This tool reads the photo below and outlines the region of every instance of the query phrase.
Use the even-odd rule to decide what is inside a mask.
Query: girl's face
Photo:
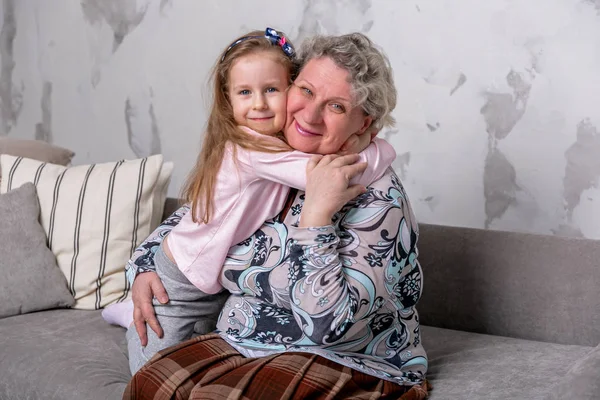
[[[229,72],[228,94],[236,123],[266,135],[273,135],[283,130],[286,117],[286,92],[290,78],[288,69],[276,60],[275,56],[269,52],[261,52],[240,57],[239,59],[235,60]]]

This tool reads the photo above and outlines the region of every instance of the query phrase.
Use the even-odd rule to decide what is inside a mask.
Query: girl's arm
[[[382,177],[385,172],[392,164],[396,157],[396,153],[392,145],[380,138],[374,138],[370,145],[366,149],[359,153],[361,163],[362,162],[367,162],[367,169],[361,174],[351,180],[351,184],[358,184],[367,186]]]
[[[249,166],[257,177],[302,190],[306,189],[306,163],[314,155],[297,151],[279,153],[251,152],[244,152],[238,151],[239,161]],[[395,159],[396,155],[394,148],[385,140],[376,138],[368,147],[359,154],[361,162],[367,162],[366,170],[352,179],[350,183],[367,186],[382,176]]]

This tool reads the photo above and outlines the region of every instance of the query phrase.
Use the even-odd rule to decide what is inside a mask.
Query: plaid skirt
[[[258,358],[245,358],[217,334],[200,336],[164,350],[155,355],[132,379],[126,388],[123,399],[151,400],[174,399],[226,399],[230,400],[311,399],[391,399],[418,400],[427,398],[429,388],[427,382],[416,386],[403,386],[365,374],[329,360],[323,357],[306,353],[284,353]]]

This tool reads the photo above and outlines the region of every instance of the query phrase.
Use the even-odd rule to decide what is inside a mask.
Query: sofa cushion
[[[0,195],[0,277],[0,318],[36,311],[54,308],[70,306],[75,302],[67,287],[66,279],[57,265],[55,257],[46,244],[46,236],[42,227],[38,221],[40,212],[35,186],[29,182],[8,193]]]
[[[15,156],[24,157],[59,165],[69,165],[74,155],[73,151],[64,148],[49,144],[43,141],[35,140],[19,139],[7,137],[0,137],[0,154],[7,154]],[[2,171],[0,167],[0,181],[2,176]]]
[[[558,400],[564,399],[579,400],[595,400],[600,399],[600,344],[590,352],[575,363],[570,369],[564,378],[559,381],[557,390],[553,399]]]
[[[104,322],[99,311],[67,310],[53,310],[0,319],[0,399],[21,400],[97,400],[120,399],[125,388],[131,377],[126,353],[125,330],[108,324]]]
[[[63,400],[80,399],[92,400],[119,399],[130,378],[124,329],[110,325],[103,321],[99,311],[65,310],[54,310],[0,319],[0,336],[4,340],[0,349],[0,399],[20,400],[25,399]],[[570,366],[587,355],[592,347],[560,345],[421,326],[421,336],[429,357],[429,369],[428,378],[433,386],[429,400],[444,400],[547,399],[557,390],[559,378],[564,376]]]
[[[421,330],[423,345],[427,352],[429,359],[428,379],[433,386],[429,400],[480,399],[492,400],[519,399],[536,400],[549,399],[558,388],[558,382],[575,362],[589,353],[592,348],[587,346],[554,344],[436,328],[422,325]]]
[[[167,189],[173,167],[172,163],[164,163],[161,155],[135,160],[67,167],[43,163],[35,160],[4,155],[0,155],[0,164],[5,172],[5,176],[0,185],[0,194],[27,181],[36,184],[41,211],[41,222],[47,235],[49,247],[56,256],[58,265],[67,279],[70,290],[75,299],[74,309],[97,309],[128,296],[129,286],[125,276],[124,267],[133,250],[160,223]]]

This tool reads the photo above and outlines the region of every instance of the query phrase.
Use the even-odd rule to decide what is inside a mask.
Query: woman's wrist
[[[313,207],[307,207],[305,202],[300,217],[299,228],[318,227],[330,225],[332,221],[332,215],[325,211],[317,209],[313,209]]]

